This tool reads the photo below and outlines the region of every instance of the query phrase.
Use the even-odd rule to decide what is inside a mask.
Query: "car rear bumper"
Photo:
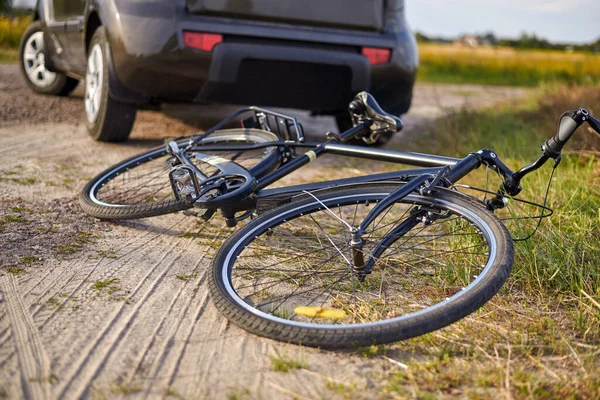
[[[335,110],[346,106],[353,93],[370,89],[370,66],[367,59],[359,54],[286,46],[261,45],[234,43],[223,43],[215,46],[208,77],[195,100],[200,101],[242,104],[255,103],[259,105],[304,108],[319,110]]]
[[[173,11],[172,15],[152,19],[147,29],[139,29],[146,22],[143,17],[122,12],[110,36],[116,74],[123,85],[132,90],[165,101],[189,101],[291,107],[327,112],[345,109],[355,93],[362,90],[370,90],[382,105],[397,113],[405,112],[409,105],[400,106],[407,92],[411,94],[417,66],[416,42],[408,29],[383,34],[379,33],[308,27],[192,15]],[[184,30],[223,34],[223,42],[215,46],[211,53],[186,47],[183,41]],[[362,46],[393,49],[390,64],[370,65],[367,58],[360,53]],[[144,40],[139,40],[140,31],[145,35]]]

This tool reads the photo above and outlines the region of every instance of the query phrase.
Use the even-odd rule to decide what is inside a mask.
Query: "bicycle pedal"
[[[215,213],[217,211],[213,209],[205,209],[204,212],[200,212],[189,210],[183,210],[182,213],[187,216],[190,216],[198,218],[203,220],[206,221],[210,220]]]
[[[186,165],[175,165],[169,172],[169,177],[173,193],[177,200],[190,197],[194,200],[200,197],[199,185],[193,169]]]
[[[199,213],[199,212],[188,210],[183,210],[182,213],[187,216],[197,217],[199,218],[203,216],[204,215]]]

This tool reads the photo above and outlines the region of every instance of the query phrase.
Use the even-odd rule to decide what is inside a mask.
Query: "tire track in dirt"
[[[41,301],[54,285],[54,283],[60,279],[62,275],[72,270],[77,270],[77,262],[82,263],[81,268],[89,263],[85,260],[79,260],[75,259],[65,268],[58,263],[42,271],[43,276],[34,283],[28,290],[24,292],[24,296],[29,294],[33,290],[37,288],[41,283],[45,281],[48,275],[57,268],[63,270],[46,288],[42,290],[41,295],[33,301],[34,304]],[[107,265],[119,262],[127,261],[125,257],[132,254],[152,241],[161,234],[160,232],[148,231],[138,236],[136,231],[131,239],[126,240],[119,246],[114,249],[115,254],[128,247],[144,240],[145,238],[145,241],[126,253],[118,256],[118,258],[107,261]],[[171,225],[167,229],[173,228],[181,223],[182,218]],[[105,259],[99,259],[95,268]]]
[[[11,274],[6,274],[0,278],[0,287],[2,291],[11,325],[11,329],[20,368],[20,380],[24,398],[45,399],[50,397],[50,381],[51,375],[50,362],[32,318],[17,289],[14,278]]]
[[[188,300],[184,307],[180,307],[176,314],[175,323],[171,322],[169,331],[159,346],[159,356],[154,359],[162,360],[168,345],[170,344],[183,321],[184,318],[192,304],[195,295],[199,290],[202,283],[206,278],[209,269],[200,272],[198,268],[208,255],[210,249],[210,245],[198,260],[194,266],[192,274],[198,274],[199,276],[195,282],[193,294]],[[150,341],[134,364],[135,366],[127,376],[126,381],[131,383],[137,373],[141,371],[142,364],[149,353],[150,349],[155,343],[158,334],[168,317],[173,316],[172,311],[175,305],[188,285],[186,284],[181,286],[171,302],[162,316],[159,323],[153,332]],[[150,369],[151,373],[158,370],[159,366],[155,360]],[[223,230],[219,230],[210,244],[214,244],[221,234]],[[199,231],[209,223],[205,222],[198,230]]]
[[[208,304],[209,299],[207,291],[201,291],[200,288],[204,280],[199,280],[197,285],[198,289],[194,298],[194,303],[198,304],[193,314],[193,318],[181,340],[174,345],[173,354],[177,354],[170,363],[167,364],[166,370],[164,376],[168,379],[165,386],[169,387],[173,386],[176,379],[191,338]],[[154,388],[157,384],[156,379],[158,374],[156,374],[153,381],[149,384]],[[150,394],[150,389],[147,390],[146,395]]]
[[[55,135],[41,139],[36,138],[34,135],[23,135],[19,141],[11,145],[3,141],[3,146],[0,155],[4,159],[29,157],[42,158],[51,158],[60,155],[68,155],[69,149],[77,148],[80,143],[89,142],[89,139],[81,135],[71,127],[68,133]],[[33,140],[26,140],[29,138],[33,138]]]
[[[103,273],[102,277],[109,279],[115,275],[119,270],[127,266],[129,262],[141,248],[150,243],[161,234],[153,232],[147,232],[140,237],[135,236],[130,242],[115,250],[115,252],[119,251],[139,241],[147,236],[151,236],[144,241],[125,254],[120,256],[116,259],[112,259],[102,258],[97,261],[92,269],[86,273],[84,278],[77,283],[74,288],[70,289],[67,295],[61,304],[62,306],[69,301],[68,299],[75,296],[76,292],[84,286],[84,285],[100,266],[105,268],[111,265],[117,265],[116,269],[108,270],[112,273]],[[85,260],[77,260],[70,265],[70,268],[64,268],[62,273],[55,279],[53,283],[57,282],[61,278],[63,273],[67,273],[70,271],[74,271],[68,279],[64,281],[64,285],[57,291],[64,291],[75,277],[81,272],[85,270],[89,263]],[[56,307],[52,312],[38,327],[41,330],[58,311],[61,307]],[[34,304],[39,303],[51,290],[54,284],[50,284],[45,290],[45,294],[42,294]],[[37,311],[44,309],[41,305],[33,315],[37,315]],[[77,265],[77,261],[82,265]],[[173,226],[179,225],[174,223]]]
[[[66,396],[69,391],[69,397],[78,398],[86,394],[94,380],[105,365],[110,353],[116,348],[123,339],[133,320],[164,278],[166,274],[179,258],[183,249],[175,251],[178,244],[176,240],[164,255],[150,269],[132,293],[132,297],[136,295],[150,278],[153,272],[159,269],[160,265],[164,263],[165,265],[153,281],[148,284],[148,288],[127,316],[123,316],[125,305],[121,305],[110,317],[110,321],[101,332],[86,349],[79,358],[65,379],[65,383],[58,388],[59,397]],[[78,386],[74,386],[77,377]],[[165,262],[168,258],[171,261]]]
[[[158,353],[151,365],[148,377],[150,384],[146,391],[146,396],[150,396],[151,392],[160,390],[157,386],[164,383],[164,379],[158,379],[161,370],[167,370],[164,376],[168,377],[165,387],[169,387],[177,371],[186,349],[187,339],[184,341],[184,345],[172,351],[175,356],[169,357],[170,350],[169,346],[175,342],[175,338],[180,329],[187,331],[183,336],[188,338],[195,326],[201,313],[208,301],[207,291],[202,292],[202,287],[207,288],[206,281],[211,269],[206,268],[194,282],[193,293],[184,306],[179,318],[175,318],[175,322],[171,322],[170,327],[166,334],[164,339],[158,348]],[[194,272],[204,262],[207,256],[211,257],[215,254],[208,254],[212,248],[222,236],[224,232],[223,227],[213,237],[202,256],[195,265]],[[193,302],[198,302],[199,306],[195,317],[190,322],[186,329],[184,326],[184,318],[192,306]],[[183,292],[183,286],[179,291],[178,295]],[[197,297],[201,294],[200,298]]]
[[[33,316],[38,317],[35,319],[44,318],[38,324],[39,329],[44,328],[54,316],[59,315],[62,309],[71,297],[75,295],[77,290],[81,288],[86,280],[95,272],[97,268],[109,265],[117,265],[116,271],[127,266],[130,260],[140,249],[144,249],[163,233],[161,228],[157,231],[152,230],[144,231],[133,231],[134,234],[132,238],[124,242],[122,246],[116,250],[131,248],[125,255],[121,255],[118,259],[105,259],[106,263],[102,264],[103,260],[99,260],[87,274],[83,280],[79,280],[79,284],[70,290],[67,296],[63,295],[64,299],[59,305],[53,304],[53,307],[48,307],[45,300],[50,292],[60,293],[70,286],[71,281],[77,277],[78,273],[82,273],[88,269],[91,264],[84,258],[79,258],[68,263],[65,268],[64,263],[58,263],[47,269],[42,278],[38,280],[38,284],[47,279],[46,277],[51,270],[58,268],[60,272],[58,276],[54,279],[48,285],[33,302],[30,306],[34,311]],[[53,326],[53,330],[58,334],[71,326],[70,319],[60,318],[58,322]],[[182,221],[191,219],[185,217],[181,217],[165,227],[164,230],[169,230],[176,226],[182,226]],[[5,364],[15,355],[14,351],[10,354],[1,362]],[[32,289],[39,288],[37,284],[29,288],[26,293],[30,293]],[[57,282],[63,285],[59,287],[56,287]],[[57,296],[50,296],[56,300]],[[124,257],[127,255],[131,255],[131,257]],[[50,338],[53,343],[54,338]]]
[[[171,325],[166,332],[166,337],[157,347],[157,353],[151,361],[150,371],[145,377],[149,384],[144,395],[149,396],[153,393],[160,393],[163,388],[169,386],[165,381],[169,382],[171,377],[176,373],[179,365],[179,361],[186,350],[187,346],[177,346],[174,338],[179,330],[182,328],[183,316],[188,312],[193,301],[197,301],[200,309],[204,309],[208,302],[208,297],[205,292],[200,298],[193,296],[181,314],[181,318],[177,324]],[[203,273],[197,283],[197,289],[199,289],[206,280],[208,273]],[[171,351],[175,352],[176,350],[180,350],[178,355],[174,357],[170,357]],[[164,379],[161,375],[161,370],[165,370]],[[196,290],[194,295],[201,294],[200,290]],[[192,327],[188,326],[188,330],[193,329]],[[166,380],[167,376],[170,379]],[[194,324],[193,320],[191,325]]]

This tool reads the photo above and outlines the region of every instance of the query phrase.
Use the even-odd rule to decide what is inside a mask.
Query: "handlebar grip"
[[[586,109],[581,108],[576,111],[568,111],[562,114],[559,120],[558,133],[553,137],[545,142],[542,148],[547,155],[555,159],[559,157],[563,147],[577,129],[589,115]]]

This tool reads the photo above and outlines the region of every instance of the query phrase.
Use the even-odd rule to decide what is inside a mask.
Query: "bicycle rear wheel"
[[[90,181],[81,192],[80,199],[81,206],[86,213],[102,219],[126,219],[150,217],[188,209],[193,206],[193,201],[184,198],[177,200],[173,194],[169,178],[170,167],[168,163],[172,156],[167,153],[165,145],[128,159],[105,170]],[[210,153],[235,162],[250,170],[251,174],[259,176],[279,166],[280,157],[277,146],[260,149],[243,151],[236,150],[210,151]],[[195,146],[206,145],[233,145],[265,143],[277,140],[277,136],[269,132],[253,129],[234,129],[214,132]],[[208,176],[212,176],[221,172],[211,164],[191,158],[201,172]],[[179,146],[184,147],[189,141],[189,137],[178,141]]]
[[[210,287],[211,296],[218,309],[235,324],[253,333],[282,341],[322,347],[344,347],[392,342],[420,335],[443,327],[464,317],[479,308],[498,291],[509,274],[513,261],[513,248],[510,236],[499,220],[479,204],[454,192],[440,191],[430,196],[411,194],[379,215],[365,236],[364,256],[366,260],[378,243],[398,225],[414,216],[416,210],[431,211],[433,219],[429,225],[418,221],[407,234],[387,243],[386,248],[376,260],[371,273],[362,281],[352,269],[349,229],[340,219],[356,227],[370,210],[369,206],[386,197],[398,186],[370,184],[362,187],[315,192],[319,200],[309,197],[278,208],[253,221],[231,236],[222,247],[213,261],[213,277]]]

